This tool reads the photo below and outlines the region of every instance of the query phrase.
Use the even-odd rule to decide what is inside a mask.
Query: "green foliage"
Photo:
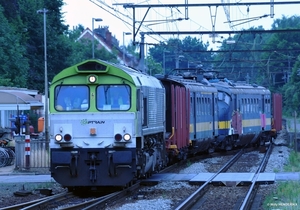
[[[297,62],[297,58],[300,52],[295,49],[299,49],[300,37],[295,33],[275,33],[270,36],[267,42],[265,47],[262,49],[266,50],[270,50],[270,52],[264,54],[264,58],[268,60],[267,64],[269,77],[269,83],[272,82],[273,89],[283,93],[287,93],[291,91],[294,87],[287,87],[291,85],[294,86],[294,82],[289,79],[291,75],[294,67]],[[300,27],[299,20],[300,22],[300,17],[294,16],[288,18],[283,15],[282,19],[276,19],[272,25],[272,30],[285,29],[299,29]],[[294,109],[294,103],[290,105],[284,104],[286,109]],[[285,103],[287,99],[286,94],[284,96]],[[296,102],[294,97],[293,101]]]
[[[186,167],[190,167],[192,164],[189,160],[188,162],[187,160]]]
[[[298,181],[289,181],[287,182],[280,182],[276,190],[271,194],[267,196],[265,200],[263,205],[265,210],[266,209],[278,209],[276,208],[285,209],[299,209],[300,199],[299,194],[300,196],[300,182]],[[300,154],[297,152],[293,151],[290,153],[288,165],[284,166],[284,170],[290,172],[296,172],[300,171]]]
[[[277,192],[274,192],[266,198],[263,204],[264,209],[296,209],[294,210],[299,209],[300,197],[299,198],[300,192],[300,182],[298,181],[291,181],[287,182],[283,182],[279,183],[279,185],[276,191]]]
[[[299,113],[300,113],[300,105],[299,107],[300,101],[300,91],[299,93],[300,85],[300,76],[299,72],[300,68],[300,57],[299,55],[294,65],[291,76],[290,81],[283,86],[284,100],[285,114],[291,117],[295,110],[296,111]]]
[[[148,69],[157,69],[156,73],[160,71],[156,65],[160,63],[162,70],[165,65],[165,73],[168,74],[173,73],[175,69],[186,69],[189,67],[194,67],[200,64],[204,61],[211,60],[211,53],[200,53],[207,50],[209,45],[204,43],[198,39],[188,36],[182,40],[178,39],[169,39],[165,45],[165,43],[161,43],[158,45],[149,49],[149,53],[152,60],[153,58],[153,62],[150,60],[148,63]],[[156,66],[151,67],[152,64]]]
[[[28,63],[28,59],[24,56],[25,52],[25,47],[22,42],[22,36],[16,29],[16,27],[11,27],[11,26],[8,20],[4,15],[2,6],[0,4],[0,76],[0,85],[5,86],[25,87],[27,80],[27,72],[29,67]]]
[[[163,70],[160,63],[155,62],[155,60],[151,57],[149,56],[147,59],[147,67],[148,65],[147,73],[151,75],[160,74],[164,73],[163,72]]]
[[[19,0],[18,14],[23,26],[26,30],[26,40],[24,44],[26,47],[26,51],[25,56],[29,59],[28,82],[24,86],[30,89],[35,89],[44,92],[44,79],[45,61],[44,56],[45,46],[47,49],[47,59],[48,79],[50,82],[52,78],[57,72],[66,67],[66,64],[63,58],[68,57],[72,49],[65,42],[64,33],[67,28],[68,27],[62,24],[62,15],[60,11],[63,4],[62,0],[49,1],[51,0],[41,1]],[[37,13],[38,10],[42,10],[43,8],[47,9],[46,17],[44,22],[44,14]],[[46,32],[46,47],[44,41],[44,32]],[[46,31],[44,31],[44,24],[46,27]]]
[[[300,154],[298,152],[292,151],[289,157],[289,164],[284,167],[285,171],[293,172],[297,172],[300,171]]]
[[[264,78],[268,78],[264,70],[260,75],[259,69],[261,68],[265,69],[265,61],[261,59],[262,53],[259,52],[263,47],[269,38],[269,34],[262,34],[245,33],[241,34],[235,35],[234,36],[222,42],[222,46],[220,47],[221,53],[215,53],[214,59],[215,63],[214,66],[215,70],[219,71],[221,76],[223,76],[231,80],[238,81],[247,81],[250,83],[255,83],[262,84],[264,79]],[[248,31],[263,30],[263,27],[251,28],[244,31]]]

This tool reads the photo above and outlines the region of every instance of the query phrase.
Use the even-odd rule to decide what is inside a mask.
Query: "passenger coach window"
[[[54,105],[56,110],[59,111],[85,111],[88,109],[89,105],[89,90],[88,86],[61,85],[60,85],[55,88],[54,94]]]
[[[130,100],[131,96],[130,86],[126,85],[101,85],[97,87],[97,109],[102,110],[129,110],[131,104]]]

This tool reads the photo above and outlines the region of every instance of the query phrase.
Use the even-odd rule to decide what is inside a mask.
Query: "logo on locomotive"
[[[105,124],[105,121],[101,120],[91,120],[83,119],[80,121],[81,125],[96,124]]]

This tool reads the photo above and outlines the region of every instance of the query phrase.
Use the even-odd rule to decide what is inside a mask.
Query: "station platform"
[[[212,179],[211,183],[215,185],[236,186],[243,185],[247,185],[251,184],[253,179],[255,178],[259,184],[271,184],[277,181],[300,180],[300,172],[283,172],[279,173],[259,173],[258,177],[254,177],[255,173],[221,173]],[[163,174],[154,174],[149,178],[141,183],[146,184],[155,184],[160,182],[169,181],[185,181],[191,184],[202,184],[209,180],[215,173],[184,174],[165,173]]]

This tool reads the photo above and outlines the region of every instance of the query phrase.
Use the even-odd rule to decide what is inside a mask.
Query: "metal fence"
[[[33,168],[49,168],[50,164],[50,157],[49,140],[48,142],[44,139],[36,138],[38,139],[31,138],[30,140],[30,144],[28,145],[25,141],[25,136],[18,136],[16,137],[15,138],[15,167],[18,169],[26,168],[24,169]],[[30,152],[29,154],[27,150],[28,146],[30,147]]]

